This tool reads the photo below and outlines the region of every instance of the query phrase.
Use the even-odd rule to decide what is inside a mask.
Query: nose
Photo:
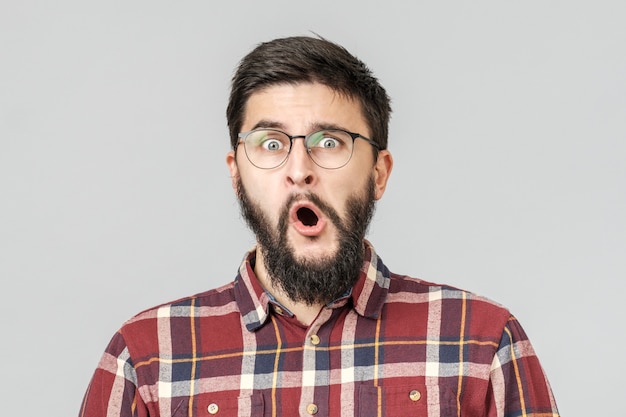
[[[310,157],[304,143],[304,138],[300,137],[292,138],[292,146],[286,164],[286,179],[289,185],[302,186],[309,186],[313,184],[315,180],[314,169],[314,163]]]

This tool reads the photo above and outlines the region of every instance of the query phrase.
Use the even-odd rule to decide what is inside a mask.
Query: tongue
[[[308,226],[314,226],[318,223],[318,218],[316,214],[310,209],[305,207],[306,208],[301,208],[297,211],[297,215],[298,219],[302,222],[303,225]]]

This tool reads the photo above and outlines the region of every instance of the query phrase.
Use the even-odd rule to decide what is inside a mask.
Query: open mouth
[[[309,208],[305,207],[302,207],[297,210],[296,215],[298,219],[303,225],[311,227],[317,225],[319,219],[315,212]]]
[[[327,221],[322,212],[313,204],[309,202],[303,201],[292,206],[290,212],[290,221],[295,231],[301,235],[306,237],[315,238],[321,235],[327,226]]]

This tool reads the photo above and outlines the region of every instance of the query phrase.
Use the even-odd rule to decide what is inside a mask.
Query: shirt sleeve
[[[511,316],[504,327],[498,349],[492,363],[490,374],[490,388],[491,394],[488,406],[488,417],[520,416],[533,417],[558,417],[559,413],[549,383],[530,342],[527,336],[516,318]]]
[[[118,332],[112,339],[105,351],[93,375],[86,392],[80,410],[79,417],[148,417],[148,413],[137,389],[137,375],[127,347],[122,334]]]

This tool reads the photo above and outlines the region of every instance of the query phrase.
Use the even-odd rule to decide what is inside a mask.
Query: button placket
[[[302,401],[299,408],[302,415],[327,415],[327,403],[316,403],[315,400],[329,397],[329,388],[330,384],[329,377],[330,371],[328,367],[330,360],[329,354],[330,350],[325,348],[327,345],[329,336],[328,332],[322,329],[328,322],[332,315],[332,310],[328,309],[323,309],[318,316],[307,330],[305,337],[303,341],[304,348],[302,352],[303,357],[302,362],[306,370],[303,374],[306,378],[301,397]]]

